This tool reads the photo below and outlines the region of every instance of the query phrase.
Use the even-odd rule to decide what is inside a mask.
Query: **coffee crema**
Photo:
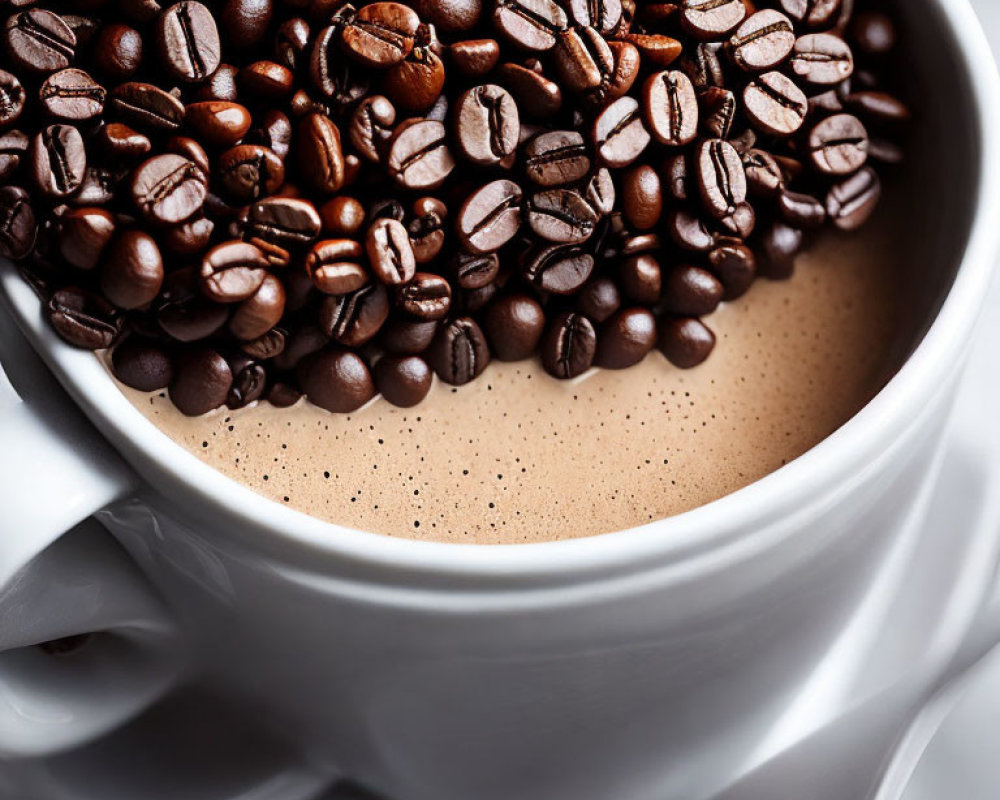
[[[594,371],[573,382],[553,381],[536,361],[491,364],[480,380],[456,389],[436,380],[429,397],[415,409],[399,409],[379,400],[350,415],[332,414],[303,401],[291,411],[262,404],[236,411],[223,409],[195,419],[182,416],[162,393],[145,394],[123,387],[128,398],[162,431],[210,466],[270,499],[313,516],[352,528],[412,539],[481,544],[522,543],[581,537],[637,526],[698,507],[740,489],[784,465],[824,439],[865,405],[896,369],[905,320],[899,290],[902,261],[897,248],[898,226],[879,222],[854,235],[828,234],[799,259],[796,274],[787,282],[758,281],[746,297],[723,305],[713,317],[713,327],[722,344],[705,364],[691,371],[678,370],[655,351],[638,366],[622,371]]]

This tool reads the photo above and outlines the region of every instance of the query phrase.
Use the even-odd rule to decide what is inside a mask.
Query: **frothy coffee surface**
[[[265,403],[237,411],[222,410],[197,418],[183,417],[161,393],[147,395],[124,388],[125,393],[154,424],[203,461],[272,500],[344,526],[408,538],[484,544],[530,542],[586,536],[631,527],[697,507],[739,489],[797,457],[843,424],[879,390],[894,368],[889,347],[900,324],[892,225],[877,225],[860,234],[827,236],[801,258],[794,278],[783,282],[758,281],[746,297],[724,306],[709,320],[720,341],[711,358],[691,372],[674,368],[655,350],[641,365],[621,372],[596,371],[573,382],[554,381],[535,362],[493,363],[483,378],[456,390],[438,381],[426,401],[407,411],[377,400],[356,414],[334,415],[301,401],[294,409],[276,409]]]

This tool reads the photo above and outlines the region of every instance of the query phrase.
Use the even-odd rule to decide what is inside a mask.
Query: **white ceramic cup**
[[[933,322],[891,383],[851,421],[808,453],[757,483],[705,507],[639,528],[586,539],[522,546],[480,547],[397,540],[331,526],[268,501],[222,476],[163,436],[124,399],[92,356],[63,345],[44,324],[37,299],[8,263],[0,273],[1,291],[30,348],[6,320],[0,330],[0,358],[20,397],[0,386],[0,759],[36,756],[93,740],[150,704],[183,675],[239,698],[250,719],[278,722],[307,764],[358,779],[399,800],[653,800],[697,798],[851,800],[886,792],[887,763],[927,700],[997,639],[994,617],[984,612],[999,546],[976,519],[996,512],[987,489],[1000,483],[983,459],[961,476],[983,499],[964,519],[936,517],[944,430],[1000,241],[1000,161],[1000,90],[987,44],[966,0],[902,0],[896,3],[919,97],[917,131],[907,175],[924,211],[915,214],[914,301]],[[103,632],[76,660],[48,663],[27,644],[91,630]],[[93,515],[111,532],[130,557],[86,527],[63,533]]]

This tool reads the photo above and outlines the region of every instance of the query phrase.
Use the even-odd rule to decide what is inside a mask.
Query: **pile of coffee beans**
[[[6,0],[0,13],[0,252],[17,261],[41,294],[54,330],[75,346],[112,350],[112,370],[123,383],[147,391],[166,389],[181,412],[193,415],[264,399],[285,407],[303,395],[328,410],[348,413],[380,393],[391,403],[409,407],[425,397],[434,373],[453,386],[474,380],[491,361],[539,357],[549,374],[568,380],[595,366],[619,370],[637,363],[656,346],[678,367],[691,368],[708,357],[716,338],[700,318],[747,291],[755,277],[787,278],[809,232],[828,226],[850,231],[868,219],[881,193],[875,165],[900,161],[899,130],[908,109],[884,88],[897,33],[879,9],[854,9],[854,0],[415,0],[354,5],[338,0],[186,0]]]

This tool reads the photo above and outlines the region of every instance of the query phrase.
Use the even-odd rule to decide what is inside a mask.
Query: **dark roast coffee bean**
[[[224,152],[218,159],[218,169],[221,185],[230,199],[236,203],[245,203],[275,193],[284,182],[285,172],[283,163],[279,157],[269,149],[260,145],[245,144],[234,147]]]
[[[236,102],[241,98],[237,84],[237,80],[239,72],[237,68],[230,64],[221,64],[199,88],[195,94],[196,99],[202,101],[213,101]]]
[[[305,267],[314,285],[323,293],[337,295],[350,293],[359,289],[370,281],[370,277],[360,262],[364,250],[359,242],[348,239],[331,239],[318,242],[313,246],[305,260]]]
[[[483,76],[491,72],[498,62],[500,54],[500,48],[495,39],[472,39],[454,43],[450,45],[447,52],[451,63],[458,72],[467,78],[475,78]]]
[[[60,16],[48,10],[33,8],[13,14],[7,18],[3,33],[3,43],[11,64],[16,68],[35,73],[49,73],[69,67],[75,57],[76,35]]]
[[[784,188],[785,178],[777,161],[768,152],[758,149],[751,149],[743,156],[743,162],[749,193],[758,197],[773,197]]]
[[[441,185],[455,167],[455,162],[446,143],[446,128],[441,122],[424,120],[405,127],[395,135],[390,145],[387,162],[389,174],[404,188],[412,190],[432,190]]]
[[[783,221],[793,227],[808,230],[817,229],[823,225],[826,220],[826,211],[823,203],[809,195],[787,191],[780,192],[778,199],[778,211]]]
[[[547,51],[555,46],[557,33],[567,27],[568,21],[565,11],[553,0],[497,0],[493,18],[495,27],[517,46],[534,51]]]
[[[672,198],[679,201],[684,201],[693,196],[688,187],[688,171],[687,158],[683,153],[668,158],[664,163],[663,176],[663,181]]]
[[[623,213],[631,226],[639,231],[652,229],[659,221],[662,212],[663,194],[659,174],[647,164],[628,169],[622,180]]]
[[[253,96],[278,101],[290,94],[294,86],[294,75],[289,69],[275,62],[268,60],[259,60],[251,63],[243,67],[238,74],[238,80],[243,91]]]
[[[612,55],[612,69],[610,75],[605,78],[599,88],[587,94],[586,98],[592,105],[602,106],[613,101],[626,94],[631,88],[639,74],[641,63],[641,55],[637,47],[630,42],[624,41],[612,41],[607,43]]]
[[[382,152],[392,135],[392,128],[396,119],[396,110],[389,99],[379,94],[364,99],[353,112],[348,130],[350,143],[360,155],[372,162],[379,162],[382,157]]]
[[[780,222],[776,222],[765,231],[758,245],[758,273],[768,278],[775,279],[783,279],[791,276],[794,271],[795,260],[803,245],[803,236],[802,231]]]
[[[850,40],[856,49],[869,56],[881,56],[892,51],[896,42],[896,36],[895,27],[890,17],[882,12],[871,10],[865,10],[855,15],[849,30]]]
[[[455,108],[455,133],[461,152],[469,160],[480,165],[493,165],[513,154],[518,143],[520,125],[517,106],[512,96],[503,88],[494,84],[485,84],[468,90],[460,96]]]
[[[241,140],[247,134],[253,120],[247,108],[237,103],[217,100],[192,103],[187,106],[185,120],[201,140],[211,145],[222,147],[231,147]]]
[[[853,57],[849,46],[840,37],[825,33],[802,36],[796,42],[790,64],[793,72],[802,79],[812,84],[826,86],[838,84],[850,77],[853,72]]]
[[[636,160],[642,153],[650,142],[650,135],[644,126],[640,115],[638,102],[631,97],[625,96],[617,100],[604,109],[595,119],[592,136],[599,156],[606,165],[618,168],[626,166]]]
[[[463,289],[478,289],[491,283],[496,279],[499,272],[499,259],[495,253],[479,254],[458,253],[452,260],[451,266],[457,284]]]
[[[682,54],[682,44],[674,38],[660,34],[628,33],[625,38],[630,43],[639,51],[642,63],[647,64],[654,68],[664,68],[669,66]]]
[[[473,193],[466,199],[457,216],[457,231],[463,247],[473,253],[489,253],[498,250],[515,236],[520,228],[522,195],[520,187],[509,180],[501,179],[487,184]]]
[[[46,317],[53,328],[62,339],[76,347],[93,350],[105,349],[111,346],[120,334],[122,327],[122,319],[117,310],[98,295],[79,288],[65,288],[55,292],[46,305]]]
[[[479,376],[489,363],[490,353],[484,334],[476,322],[469,317],[460,317],[439,329],[428,351],[428,361],[435,372],[445,383],[457,386],[465,384]]]
[[[119,175],[103,168],[88,167],[81,187],[72,198],[73,203],[88,205],[106,205],[114,199],[114,193],[118,190]]]
[[[561,186],[581,180],[590,172],[591,162],[583,136],[575,131],[550,131],[534,137],[524,147],[525,171],[529,179],[541,186]]]
[[[840,230],[853,230],[864,224],[874,211],[881,194],[881,183],[876,173],[870,168],[865,168],[831,188],[826,199],[826,208],[830,218]]]
[[[344,26],[341,35],[341,43],[348,55],[367,67],[386,68],[402,61],[413,48],[415,35],[420,22],[418,16],[411,8],[396,2],[377,2],[362,7]]]
[[[267,390],[266,397],[267,401],[276,408],[287,408],[296,404],[302,398],[302,393],[297,389],[284,382],[278,381],[269,386]]]
[[[543,366],[547,372],[560,379],[571,379],[583,374],[591,367],[596,350],[596,335],[592,323],[582,314],[567,312],[559,315],[550,321],[545,331],[540,344],[540,353]]]
[[[170,273],[165,277],[162,290],[157,303],[156,315],[157,323],[163,332],[175,340],[183,342],[194,342],[214,335],[224,326],[229,316],[229,308],[206,299],[197,290],[197,277],[194,269],[181,269]]]
[[[215,19],[211,11],[196,0],[183,0],[164,11],[157,22],[157,43],[163,64],[174,79],[185,82],[201,82],[210,76],[220,64],[221,45]]]
[[[731,301],[743,295],[751,286],[756,275],[756,257],[751,249],[738,241],[724,243],[712,250],[708,257],[711,270],[723,285],[722,301]]]
[[[686,30],[697,38],[709,40],[717,39],[730,33],[742,22],[748,12],[742,0],[683,0],[681,20]]]
[[[444,65],[439,55],[430,46],[416,45],[403,61],[388,70],[383,79],[382,86],[387,96],[400,107],[412,111],[422,111],[428,109],[442,96],[446,75]]]
[[[286,372],[294,369],[304,362],[307,357],[321,350],[330,344],[330,338],[317,327],[310,325],[305,325],[293,331],[286,340],[285,346],[281,353],[275,358],[273,365],[279,371]]]
[[[733,213],[718,218],[719,225],[723,230],[733,236],[743,239],[749,238],[756,226],[756,213],[752,205],[745,202],[735,207]]]
[[[39,90],[39,98],[44,109],[50,116],[66,120],[79,121],[88,121],[102,115],[106,93],[104,89],[91,78],[89,74],[80,69],[70,68],[50,74]]]
[[[18,187],[10,185],[1,185],[0,190],[0,255],[17,260],[25,258],[34,248],[38,229],[35,214],[30,202],[30,197],[27,192]]]
[[[726,84],[726,78],[720,54],[724,48],[721,42],[705,42],[697,45],[680,61],[680,68],[688,75],[696,89],[700,90],[711,87],[723,88]]]
[[[115,231],[115,219],[107,210],[95,207],[85,207],[68,210],[60,217],[58,225],[59,251],[68,264],[79,269],[92,270],[100,260],[104,250]]]
[[[566,6],[574,23],[579,26],[585,27],[590,26],[601,34],[606,36],[615,32],[621,24],[623,11],[621,0],[568,0]]]
[[[621,297],[617,285],[610,278],[598,278],[585,285],[577,296],[576,305],[576,310],[596,323],[602,323],[614,314],[621,306]]]
[[[258,201],[250,206],[247,216],[244,239],[258,238],[284,248],[302,247],[311,243],[317,236],[321,228],[321,220],[316,208],[308,201],[294,198],[272,197]]]
[[[649,76],[643,88],[643,112],[646,123],[653,136],[662,144],[673,146],[682,146],[692,141],[697,134],[699,118],[698,102],[691,80],[681,71],[662,71]]]
[[[406,283],[412,279],[416,269],[416,264],[406,227],[395,219],[379,219],[370,226],[365,238],[365,249],[374,275],[384,284],[395,285]]]
[[[156,242],[149,234],[136,230],[129,230],[121,233],[115,238],[102,262],[100,281],[101,290],[105,297],[117,306],[124,309],[142,308],[153,301],[159,293],[164,281],[164,266],[161,254]]]
[[[715,87],[709,87],[700,91],[699,98],[699,125],[704,134],[710,138],[726,139],[730,137],[737,107],[735,96],[731,90]]]
[[[501,361],[518,361],[531,357],[536,351],[545,327],[545,316],[542,307],[536,300],[525,294],[515,294],[502,297],[489,306],[484,318],[483,328],[494,357]]]
[[[534,250],[525,256],[523,266],[524,278],[541,290],[555,294],[567,295],[575,293],[589,279],[594,267],[594,257],[580,248],[571,244],[561,244]]]
[[[706,226],[701,218],[685,210],[677,210],[668,214],[668,228],[674,242],[684,250],[699,252],[711,250],[715,243],[715,236]]]
[[[412,220],[407,227],[407,231],[416,264],[426,264],[436,259],[444,247],[446,237],[443,218],[433,211]]]
[[[169,385],[169,395],[172,402],[182,414],[189,416],[199,416],[222,406],[225,402],[231,388],[233,376],[228,362],[217,352],[209,348],[201,348],[181,354],[176,360],[173,378]]]
[[[141,66],[143,54],[142,35],[134,28],[123,24],[111,23],[103,26],[97,34],[93,47],[94,65],[99,74],[113,81],[125,81],[131,78]]]
[[[340,196],[332,199],[323,205],[319,211],[324,232],[333,236],[353,236],[359,233],[365,220],[365,210],[361,203],[355,198],[344,196]]]
[[[145,392],[152,392],[167,388],[173,377],[173,366],[171,357],[167,350],[155,341],[131,336],[114,348],[111,360],[112,373],[120,382],[134,389]]]
[[[439,275],[417,272],[411,281],[398,290],[397,302],[402,311],[413,318],[426,321],[437,320],[446,316],[451,306],[451,290],[447,281]]]
[[[0,181],[4,181],[12,175],[20,166],[27,154],[30,144],[30,139],[22,132],[15,129],[0,133]]]
[[[376,389],[369,370],[364,361],[355,353],[335,348],[330,348],[308,358],[298,370],[300,384],[310,402],[326,410],[336,413],[350,413],[364,405],[375,396]]]
[[[287,338],[287,333],[281,328],[276,327],[254,339],[241,343],[241,351],[254,359],[265,360],[274,358],[284,351]]]
[[[526,213],[527,221],[531,229],[539,238],[558,243],[578,243],[588,240],[593,233],[599,218],[598,214],[590,204],[577,192],[569,189],[550,189],[533,194],[529,200]]]
[[[759,130],[764,133],[777,136],[789,136],[795,133],[802,125],[808,113],[808,100],[803,92],[786,76],[777,72],[768,72],[754,78],[744,89],[743,100],[747,115],[751,123]]]
[[[809,136],[809,146],[813,163],[820,172],[831,175],[847,175],[855,172],[863,166],[867,160],[869,141],[864,125],[854,116],[846,114],[839,114],[825,119],[814,127]]]
[[[260,42],[266,34],[273,15],[273,0],[226,0],[221,10],[220,21],[224,34],[229,41],[237,47],[243,48],[250,47]]]
[[[201,252],[207,247],[215,229],[215,223],[208,217],[197,215],[167,229],[160,234],[160,241],[167,249],[179,255],[193,255]]]
[[[419,404],[426,396],[430,390],[433,376],[432,372],[426,361],[415,355],[407,356],[383,356],[375,365],[373,371],[375,386],[384,399],[396,406],[406,408]]]
[[[498,292],[497,283],[492,283],[477,289],[467,290],[459,290],[454,297],[453,306],[457,313],[470,314],[477,314],[493,302]]]
[[[707,270],[692,266],[678,266],[668,271],[665,278],[663,288],[664,305],[669,312],[685,316],[700,316],[712,313],[721,301],[724,290],[719,280]]]
[[[546,119],[559,112],[562,105],[562,93],[559,86],[539,73],[516,64],[508,63],[500,66],[497,70],[497,78],[514,97],[522,114],[538,119]]]
[[[277,62],[295,72],[304,63],[310,38],[310,30],[309,23],[301,17],[295,17],[285,21],[279,26],[275,38],[274,56]]]
[[[896,122],[908,120],[911,115],[909,108],[897,98],[884,92],[876,91],[858,91],[852,93],[845,98],[845,102],[849,108],[856,111],[866,118],[873,118],[889,122]]]
[[[383,285],[372,283],[346,295],[330,296],[325,298],[320,310],[320,324],[323,331],[329,336],[345,346],[355,347],[368,341],[375,336],[389,314],[389,299]]]
[[[23,86],[16,76],[0,68],[0,126],[5,126],[15,123],[20,116],[25,106],[26,93]]]
[[[82,184],[87,169],[87,156],[82,136],[73,125],[50,125],[36,135],[32,143],[32,156],[33,174],[36,186],[47,197],[54,199],[64,198],[76,192]]]
[[[149,138],[123,123],[108,123],[101,128],[96,137],[98,144],[107,154],[113,158],[125,160],[132,160],[140,158],[148,154],[152,148],[152,144]]]
[[[681,369],[691,369],[703,363],[714,348],[716,340],[714,333],[697,318],[672,317],[661,320],[659,326],[658,347],[671,364]]]
[[[827,26],[834,21],[840,10],[842,0],[781,0],[781,5],[785,12],[794,20],[815,28]]]
[[[430,346],[439,325],[436,321],[420,321],[396,320],[387,322],[380,331],[378,342],[386,352],[403,355],[409,354],[413,355],[423,353]]]
[[[785,60],[792,51],[796,42],[795,32],[789,19],[781,12],[771,9],[764,9],[753,14],[741,24],[729,42],[730,52],[733,59],[742,69],[753,71],[772,69]]]
[[[267,274],[255,294],[238,304],[228,323],[229,332],[238,339],[247,341],[256,339],[266,333],[281,320],[286,304],[286,294],[283,283],[273,275]]]
[[[663,281],[660,263],[656,258],[648,254],[630,256],[623,260],[618,268],[619,282],[623,294],[634,302],[646,305],[653,305],[659,302]]]
[[[657,336],[656,320],[648,310],[643,308],[628,308],[617,312],[600,327],[593,365],[608,369],[623,369],[633,366],[643,360],[656,344]]]
[[[339,129],[331,119],[313,112],[300,121],[298,130],[299,162],[304,177],[317,190],[324,193],[332,193],[338,191],[344,184],[344,162]]]
[[[268,263],[262,252],[252,244],[237,240],[219,244],[206,253],[202,260],[200,272],[200,288],[205,295],[216,302],[225,303],[233,303],[247,299],[257,291],[268,272]]]
[[[111,109],[120,119],[141,130],[168,131],[178,128],[185,119],[185,109],[183,104],[174,96],[153,85],[139,82],[130,82],[119,85],[111,91],[109,103]]]
[[[132,199],[145,218],[153,222],[170,224],[180,222],[192,216],[200,210],[207,194],[207,179],[204,173],[191,161],[179,155],[168,154],[153,157],[142,164],[133,174],[130,190]]]
[[[611,214],[616,201],[615,185],[607,168],[602,167],[593,173],[583,188],[582,193],[585,199],[599,216]]]
[[[868,154],[869,160],[879,161],[885,164],[898,164],[902,163],[905,157],[904,151],[899,145],[880,138],[872,138],[869,142],[869,150]],[[0,166],[3,161],[2,148],[0,148]],[[2,168],[0,168],[0,177],[2,177]]]
[[[553,57],[556,69],[562,80],[562,84],[574,92],[585,97],[595,97],[600,94],[602,86],[609,82],[615,67],[613,54],[607,41],[596,29],[586,26],[558,32]]]
[[[747,194],[747,181],[741,158],[733,146],[724,140],[715,139],[702,142],[697,151],[695,172],[702,202],[706,210],[717,219],[734,214],[739,206],[745,202]]]
[[[232,375],[232,385],[227,395],[225,403],[228,408],[233,409],[243,408],[255,402],[263,396],[266,390],[267,376],[264,366],[243,354],[237,354],[228,359]]]

